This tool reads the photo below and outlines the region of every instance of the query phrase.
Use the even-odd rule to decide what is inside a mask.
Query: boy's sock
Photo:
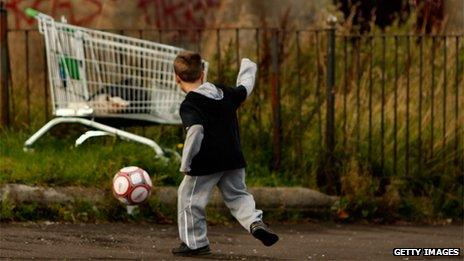
[[[279,239],[278,235],[276,234],[268,228],[268,226],[261,221],[254,221],[250,226],[250,232],[254,237],[258,239],[266,246],[270,246],[276,243]]]

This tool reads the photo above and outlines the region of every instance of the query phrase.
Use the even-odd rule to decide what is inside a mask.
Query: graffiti
[[[139,0],[138,7],[143,12],[145,21],[147,24],[156,26],[158,28],[203,28],[206,24],[206,18],[210,15],[210,11],[214,11],[214,9],[218,8],[220,4],[220,0],[193,0],[189,1],[175,0]]]
[[[35,24],[35,19],[28,17],[23,10],[28,7],[44,12],[54,17],[61,14],[66,16],[69,23],[77,25],[84,25],[93,21],[102,11],[102,0],[85,0],[77,1],[81,5],[85,5],[86,10],[85,15],[77,15],[75,6],[77,5],[76,1],[69,0],[10,0],[6,2],[6,7],[9,12],[14,18],[14,26],[18,29],[24,25],[29,26]]]
[[[38,10],[56,18],[62,14],[67,18],[69,23],[76,25],[89,25],[98,17],[102,14],[103,8],[131,8],[129,12],[133,12],[134,17],[139,17],[147,25],[159,28],[201,28],[205,27],[207,19],[215,9],[219,7],[221,0],[139,0],[131,2],[127,0],[7,0],[6,7],[9,12],[12,23],[11,27],[18,29],[35,25],[35,19],[31,18],[26,15],[24,10],[28,7]],[[109,6],[104,4],[109,2]],[[117,19],[117,17],[112,17],[112,19]]]

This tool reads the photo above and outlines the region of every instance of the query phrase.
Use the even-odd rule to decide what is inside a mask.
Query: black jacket
[[[241,103],[246,99],[247,93],[245,87],[241,86],[234,88],[218,85],[216,87],[222,89],[224,96],[222,100],[215,100],[195,92],[189,92],[180,107],[180,114],[184,128],[199,124],[203,126],[204,130],[204,134],[199,153],[193,157],[190,167],[191,171],[187,174],[194,176],[206,175],[222,171],[242,168],[246,166],[240,143],[239,127],[236,112]]]

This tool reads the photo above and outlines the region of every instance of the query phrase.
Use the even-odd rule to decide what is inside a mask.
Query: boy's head
[[[200,54],[194,52],[188,51],[183,51],[177,55],[174,61],[174,69],[176,76],[176,82],[184,89],[185,83],[197,83],[197,82],[201,84],[203,80],[204,70],[202,59]]]

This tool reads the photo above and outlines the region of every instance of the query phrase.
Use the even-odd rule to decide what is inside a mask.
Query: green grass
[[[9,183],[17,183],[47,186],[75,186],[110,187],[113,175],[121,168],[127,166],[138,166],[146,170],[150,175],[155,186],[177,186],[181,182],[183,175],[178,171],[180,163],[174,156],[164,159],[156,158],[153,150],[147,146],[110,137],[99,137],[90,139],[78,147],[73,146],[75,139],[86,129],[72,124],[59,126],[37,141],[32,151],[23,151],[23,143],[31,134],[25,132],[5,131],[0,134],[1,159],[0,164],[0,184]],[[276,174],[270,174],[266,166],[262,166],[257,162],[249,161],[247,183],[252,186],[274,186],[291,185]],[[148,127],[146,135],[155,139],[164,147],[182,152],[177,143],[182,143],[182,138],[177,136],[179,127]]]
[[[19,183],[52,186],[59,186],[74,185],[100,187],[105,186],[109,187],[113,176],[120,168],[131,165],[138,166],[149,172],[155,185],[175,185],[180,182],[181,176],[177,170],[178,163],[175,159],[168,161],[155,158],[155,153],[150,147],[120,140],[113,137],[95,138],[78,147],[74,147],[74,138],[79,137],[70,133],[58,137],[48,134],[33,147],[34,151],[28,152],[22,151],[23,143],[29,136],[25,133],[4,132],[1,136],[0,146],[1,146],[0,183]],[[67,125],[72,130],[75,126]]]

